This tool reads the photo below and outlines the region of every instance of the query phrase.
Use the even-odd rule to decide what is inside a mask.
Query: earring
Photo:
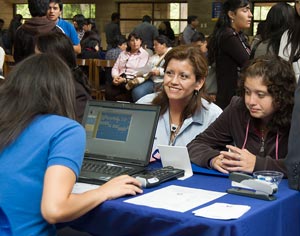
[[[199,92],[198,90],[194,90],[194,95],[197,96],[198,96]]]
[[[234,23],[234,19],[231,19],[231,23]]]

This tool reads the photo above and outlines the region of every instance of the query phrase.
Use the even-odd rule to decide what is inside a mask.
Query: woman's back
[[[0,204],[10,221],[13,235],[55,235],[55,227],[49,224],[42,215],[41,205],[45,173],[48,167],[58,165],[67,167],[73,171],[75,175],[79,173],[85,147],[85,132],[82,126],[74,120],[75,116],[74,102],[75,96],[72,74],[67,65],[56,56],[47,54],[37,54],[29,57],[16,65],[0,87],[1,120],[0,127],[0,188],[3,190],[0,195]]]
[[[42,115],[35,118],[31,123],[10,146],[4,149],[0,156],[0,189],[6,189],[5,193],[0,195],[0,203],[10,220],[10,223],[13,230],[13,235],[55,235],[55,226],[47,223],[41,215],[41,201],[44,176],[46,170],[49,166],[58,164],[70,166],[79,173],[85,143],[84,138],[84,130],[78,123],[68,118],[55,115]]]
[[[280,45],[280,41],[283,34],[294,22],[294,12],[292,6],[284,2],[280,2],[272,6],[267,15],[266,21],[265,22],[264,29],[261,34],[261,41],[257,42],[252,49],[251,58],[256,58],[262,55],[273,54],[278,55]]]

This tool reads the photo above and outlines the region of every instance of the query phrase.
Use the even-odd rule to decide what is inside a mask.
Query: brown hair
[[[164,69],[165,71],[170,61],[173,59],[181,61],[188,60],[193,69],[197,82],[198,81],[204,80],[208,72],[208,68],[206,60],[203,54],[199,48],[188,45],[182,45],[174,48],[169,51],[165,57]],[[183,121],[194,114],[198,107],[202,106],[201,97],[203,97],[210,102],[210,98],[206,95],[205,88],[205,84],[199,91],[195,92],[191,98],[190,102],[188,104],[185,108],[181,116],[181,121]],[[165,113],[169,105],[168,97],[163,87],[161,92],[153,99],[152,104],[159,105],[161,106],[161,114]]]
[[[32,121],[36,116],[44,114],[54,114],[75,119],[75,90],[71,72],[69,68],[61,59],[54,55],[44,54],[37,54],[27,58],[16,65],[0,87],[0,136],[0,152],[17,138],[20,134]]]
[[[290,127],[294,102],[294,94],[296,87],[296,80],[294,72],[291,64],[283,59],[276,55],[265,55],[267,56],[262,56],[250,61],[249,65],[245,68],[241,75],[240,92],[243,97],[245,93],[244,85],[246,78],[250,77],[253,78],[258,77],[262,77],[264,85],[266,85],[268,92],[272,96],[273,100],[273,106],[277,108],[277,112],[275,112],[269,124],[269,128],[276,131],[282,129],[286,129]]]

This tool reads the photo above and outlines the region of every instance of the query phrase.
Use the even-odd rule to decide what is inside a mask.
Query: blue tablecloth
[[[300,193],[288,188],[288,184],[285,178],[280,184],[276,200],[272,201],[267,201],[246,197],[236,195],[228,194],[220,198],[201,206],[202,207],[217,202],[248,205],[252,207],[247,213],[237,220],[215,220],[194,216],[192,211],[201,207],[200,206],[187,212],[182,213],[125,203],[124,200],[131,197],[124,197],[119,199],[107,201],[79,219],[69,223],[73,228],[88,232],[94,235],[113,236],[133,236],[137,235],[148,236],[166,236],[170,235],[179,236],[199,235],[204,236],[220,236],[224,235],[233,236],[300,236]],[[231,187],[231,182],[227,177],[221,176],[211,175],[207,174],[195,174],[190,178],[183,181],[177,180],[173,180],[162,184],[156,188],[148,189],[144,189],[144,194],[148,192],[171,185],[176,185],[224,192]]]

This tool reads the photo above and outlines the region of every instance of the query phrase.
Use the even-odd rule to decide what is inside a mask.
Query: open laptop
[[[119,175],[126,174],[132,175],[143,171],[148,164],[150,159],[152,148],[159,116],[160,108],[159,106],[107,101],[89,101],[86,106],[83,121],[83,125],[86,131],[86,151],[81,171],[78,182],[101,184],[108,181],[112,178]]]

